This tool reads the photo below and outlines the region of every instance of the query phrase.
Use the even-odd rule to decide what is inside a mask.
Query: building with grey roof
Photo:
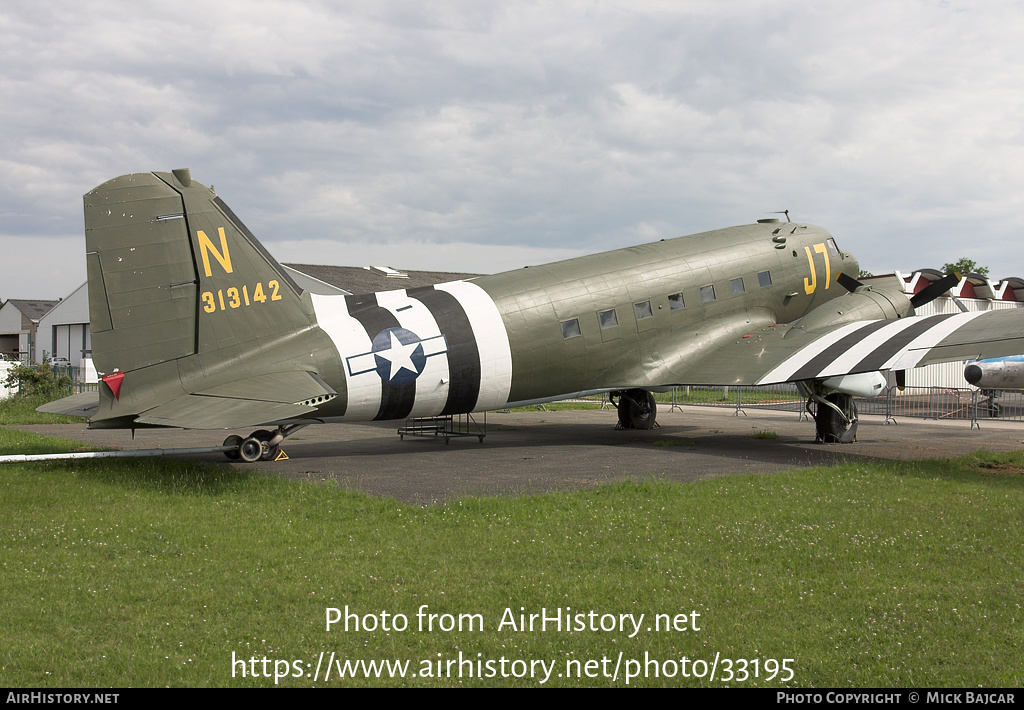
[[[66,359],[71,366],[78,367],[82,366],[84,358],[91,353],[91,335],[89,323],[88,285],[84,282],[80,287],[64,298],[39,319],[36,349],[38,355],[37,359],[56,358]]]
[[[53,300],[10,299],[0,307],[0,354],[9,359],[22,360],[37,360],[42,355],[36,351],[38,321],[60,301]]]

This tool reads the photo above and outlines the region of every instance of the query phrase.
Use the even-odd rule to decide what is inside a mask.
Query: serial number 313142
[[[269,300],[274,301],[281,300],[279,282],[275,280],[269,281],[265,291],[262,283],[257,283],[252,291],[251,298],[247,285],[243,285],[240,289],[236,287],[230,287],[226,289],[220,289],[215,293],[208,291],[202,293],[203,310],[207,313],[212,313],[218,310],[236,309],[240,307],[247,307],[256,303],[261,304]]]

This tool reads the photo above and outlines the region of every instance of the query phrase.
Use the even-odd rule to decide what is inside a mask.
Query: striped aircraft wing
[[[909,369],[933,363],[993,357],[1024,352],[1024,313],[1017,309],[910,317],[894,320],[863,321],[845,324],[823,334],[808,334],[813,340],[793,352],[785,337],[770,347],[780,361],[754,383],[759,385],[824,378],[854,373]]]

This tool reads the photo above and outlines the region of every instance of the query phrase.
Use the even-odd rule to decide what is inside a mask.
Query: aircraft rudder
[[[150,172],[119,176],[99,186],[84,196],[87,265],[94,360],[99,371],[127,370],[178,358],[195,352],[195,272],[180,195]]]
[[[265,338],[308,325],[311,309],[303,304],[302,291],[228,206],[210,189],[192,179],[188,169],[169,172],[138,173],[120,176],[98,186],[84,196],[86,242],[94,357],[99,372],[126,371],[177,359],[245,340]]]

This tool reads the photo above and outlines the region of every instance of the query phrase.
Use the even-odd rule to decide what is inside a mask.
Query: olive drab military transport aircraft
[[[85,221],[93,359],[103,379],[98,392],[72,396],[41,409],[89,416],[89,428],[174,427],[200,429],[264,427],[245,437],[228,437],[228,457],[251,462],[274,455],[282,439],[308,423],[389,420],[478,412],[597,393],[608,393],[624,428],[652,428],[657,413],[653,393],[677,385],[761,385],[795,382],[814,407],[817,438],[827,442],[853,441],[858,417],[852,397],[877,395],[885,386],[885,374],[941,361],[980,359],[1024,352],[1024,313],[1008,310],[915,317],[915,309],[957,283],[954,274],[909,298],[896,283],[866,286],[856,280],[859,263],[821,227],[769,220],[497,274],[421,288],[352,295],[319,295],[301,290],[222,199],[181,170],[120,176],[85,194]]]

